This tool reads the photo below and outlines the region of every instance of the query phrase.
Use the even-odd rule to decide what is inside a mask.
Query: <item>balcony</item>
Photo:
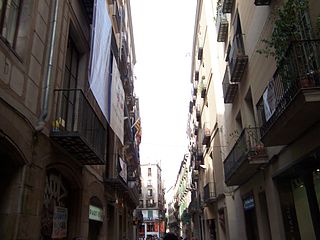
[[[261,6],[270,5],[271,1],[272,0],[255,0],[254,3],[256,6]]]
[[[123,32],[121,34],[121,47],[120,52],[119,67],[120,73],[122,77],[123,78],[128,77],[129,73],[129,67],[131,67],[128,63],[129,50],[128,45],[127,38],[127,34]]]
[[[226,69],[222,85],[223,85],[223,90],[224,102],[225,104],[229,103],[233,103],[233,102],[238,91],[238,84],[236,83],[231,83],[229,80],[229,74],[228,67],[227,65]]]
[[[196,119],[199,123],[201,119],[201,113],[199,104],[196,108]]]
[[[56,112],[54,113],[52,127],[50,134],[51,139],[57,143],[74,157],[83,165],[95,165],[104,164],[105,162],[106,132],[104,128],[83,92],[79,89],[59,89],[54,91],[54,99],[56,106]]]
[[[210,143],[211,134],[211,130],[208,123],[204,123],[203,130],[202,146],[203,145],[204,145],[208,146]]]
[[[139,192],[139,188],[137,185],[136,181],[128,181],[127,183],[118,175],[119,176],[114,176],[106,177],[105,179],[105,183],[109,188],[114,189],[122,193],[128,204],[135,208],[140,205],[139,204],[139,200],[140,196]]]
[[[201,47],[199,47],[198,52],[198,60],[202,61],[203,59],[203,48]]]
[[[194,135],[197,136],[199,131],[199,129],[197,125],[194,125]]]
[[[235,144],[227,157],[224,162],[225,181],[228,186],[235,185],[240,185],[243,183],[254,174],[256,173],[263,164],[267,163],[268,159],[265,148],[260,141],[259,128],[245,128],[241,133]]]
[[[204,164],[203,151],[200,147],[197,151],[196,156],[196,161],[198,161],[200,165]]]
[[[205,78],[206,77],[202,76],[202,80],[201,80],[199,88],[201,89],[201,98],[205,98],[205,97],[207,93],[207,84],[205,80]]]
[[[234,1],[232,0],[222,0],[222,12],[225,13],[231,13],[233,4]]]
[[[209,182],[204,186],[203,191],[204,189],[203,196],[203,201],[208,204],[209,203],[215,202],[217,199],[215,184],[215,182]]]
[[[289,144],[320,120],[320,113],[318,110],[320,106],[320,40],[305,40],[291,43],[283,61],[279,65],[263,95],[263,99],[258,107],[259,116],[262,124],[261,129],[262,142],[267,146],[285,145]]]
[[[234,36],[230,50],[228,57],[228,61],[229,65],[231,78],[230,80],[232,83],[236,83],[241,81],[242,76],[245,70],[246,66],[248,62],[248,57],[245,53],[242,35],[239,34]]]
[[[225,13],[222,12],[222,8],[221,6],[217,6],[217,20],[216,24],[217,30],[217,42],[222,42],[226,41],[228,34],[228,21],[226,16]]]
[[[199,79],[199,71],[195,71],[195,81],[198,81]]]
[[[140,197],[138,184],[137,183],[136,181],[128,181],[128,193],[127,191],[128,200],[129,198],[135,207],[139,205],[139,197]]]
[[[193,170],[192,173],[192,180],[196,180],[195,181],[199,179],[199,171],[197,170]]]

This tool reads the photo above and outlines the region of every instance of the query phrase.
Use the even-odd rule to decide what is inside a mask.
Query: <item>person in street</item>
[[[166,233],[163,239],[164,240],[179,240],[177,236],[173,233],[169,232],[170,233]]]

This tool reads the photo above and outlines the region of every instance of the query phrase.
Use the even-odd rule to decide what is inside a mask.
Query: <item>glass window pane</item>
[[[6,8],[5,15],[2,32],[2,36],[7,39],[7,40],[10,44],[12,46],[14,42],[14,39],[16,31],[18,16],[20,4],[20,0],[8,0]]]

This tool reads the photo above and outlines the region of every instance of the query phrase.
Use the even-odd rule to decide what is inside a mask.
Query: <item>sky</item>
[[[186,132],[187,127],[189,103],[191,96],[191,58],[194,28],[196,5],[196,0],[130,0],[131,6],[135,47],[137,62],[135,66],[135,92],[140,102],[140,109],[142,133],[142,141],[140,147],[140,159],[141,163],[159,163],[161,166],[163,179],[167,190],[175,183],[176,179],[182,159],[188,148],[188,141]]]

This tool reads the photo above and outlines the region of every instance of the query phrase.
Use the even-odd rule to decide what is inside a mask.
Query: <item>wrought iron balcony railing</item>
[[[82,0],[83,5],[87,15],[90,22],[91,23],[92,23],[93,13],[93,9],[94,1],[90,0]]]
[[[231,78],[230,81],[234,83],[236,82],[240,82],[248,61],[248,57],[245,53],[244,45],[243,40],[243,36],[240,34],[238,34],[234,36],[229,54],[228,59],[228,60],[230,71]]]
[[[197,105],[196,110],[196,119],[199,123],[201,119],[201,114],[200,107],[201,106]]]
[[[200,162],[200,164],[204,164],[203,151],[200,147],[199,149],[198,147],[196,155],[196,160]]]
[[[222,2],[222,12],[225,13],[231,13],[234,0],[221,0]]]
[[[260,119],[262,123],[261,132],[263,138],[277,122],[284,112],[293,106],[297,110],[301,108],[307,111],[306,103],[311,102],[316,105],[317,100],[313,97],[313,100],[309,100],[304,96],[305,99],[303,103],[297,104],[298,96],[302,95],[306,95],[306,93],[312,91],[312,96],[320,93],[318,92],[320,85],[320,40],[304,40],[300,41],[295,41],[291,43],[282,61],[277,65],[279,65],[263,95],[264,99],[258,108]],[[310,117],[316,121],[316,115],[311,113]],[[305,118],[309,112],[305,112]],[[305,119],[306,123],[309,119]],[[309,106],[314,109],[314,106]]]
[[[204,186],[203,193],[203,201],[207,203],[213,202],[213,201],[217,200],[216,189],[215,182],[209,182]]]
[[[203,129],[203,134],[202,141],[202,145],[207,145],[207,147],[210,143],[211,134],[211,130],[208,122],[206,122],[205,124],[204,122]]]
[[[266,150],[260,140],[259,128],[255,127],[253,128],[247,128],[243,129],[240,135],[232,149],[227,157],[224,162],[225,181],[229,185],[239,185],[254,173],[257,169],[255,164],[261,164],[267,162],[267,157]],[[254,165],[251,169],[252,165]]]
[[[195,71],[195,81],[199,81],[199,71]]]
[[[270,5],[271,1],[272,0],[255,0],[254,3],[257,7],[258,6]]]
[[[227,18],[225,13],[222,12],[222,6],[218,5],[220,6],[217,6],[217,19],[216,23],[217,31],[217,41],[219,42],[223,42],[227,39],[228,31],[228,26],[229,26]]]
[[[80,89],[55,89],[54,94],[56,107],[50,137],[64,148],[84,165],[97,164],[105,164],[106,132],[103,126],[89,102]]]
[[[198,135],[199,129],[200,128],[196,125],[194,125],[194,135]]]
[[[223,84],[223,89],[224,103],[233,103],[233,102],[238,91],[238,84],[236,83],[231,83],[229,80],[229,70],[227,65],[226,67],[225,74],[224,76],[222,86]]]
[[[202,61],[203,57],[203,48],[201,47],[199,47],[198,52],[198,60]]]

